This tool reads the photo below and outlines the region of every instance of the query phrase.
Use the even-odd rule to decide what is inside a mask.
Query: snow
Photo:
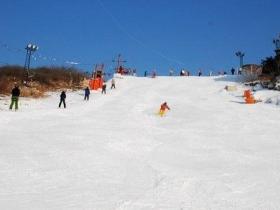
[[[243,103],[242,92],[247,88],[235,82],[235,77],[226,77],[159,77],[155,78],[119,77],[115,79],[117,89],[108,90],[106,95],[101,95],[100,91],[91,92],[90,101],[83,101],[83,92],[67,92],[67,109],[57,109],[59,93],[50,93],[50,96],[43,99],[20,99],[20,108],[18,112],[8,111],[9,98],[2,97],[0,101],[1,118],[0,127],[0,209],[14,210],[18,209],[35,210],[47,209],[60,210],[84,209],[91,210],[181,210],[192,209],[196,210],[213,209],[280,209],[279,195],[280,191],[280,147],[279,134],[280,116],[276,98],[280,98],[279,92],[268,90],[257,91],[254,97],[263,99],[262,103],[247,105]],[[160,104],[166,100],[171,109],[162,119],[157,114]],[[237,91],[228,92],[223,88],[227,85],[237,85]],[[264,103],[271,98],[271,103]]]

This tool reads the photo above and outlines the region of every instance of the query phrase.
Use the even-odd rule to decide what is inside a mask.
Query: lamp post
[[[239,51],[235,53],[236,56],[240,58],[240,67],[239,72],[243,71],[242,70],[243,64],[243,59],[245,55],[246,54],[240,51]]]
[[[273,42],[275,45],[275,51],[276,55],[275,59],[277,64],[277,70],[279,74],[280,72],[280,36],[279,34],[279,38],[274,39]]]
[[[31,55],[36,51],[40,48],[39,47],[33,44],[28,44],[25,49],[26,49],[26,55],[24,68],[26,72],[26,82],[28,81],[30,74],[29,70],[30,68]]]
[[[275,49],[276,55],[279,55],[280,53],[280,36],[279,34],[279,38],[274,39],[273,42],[275,45]]]

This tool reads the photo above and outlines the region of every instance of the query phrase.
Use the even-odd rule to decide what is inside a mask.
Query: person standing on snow
[[[155,69],[152,73],[152,78],[156,78],[156,72]]]
[[[239,68],[238,73],[238,75],[241,75],[242,73],[242,68]]]
[[[146,70],[144,73],[144,77],[147,77],[148,72]]]
[[[165,113],[166,109],[170,110],[169,105],[168,107],[167,102],[163,102],[165,103],[161,104],[159,112],[159,115],[162,117]]]
[[[87,86],[84,90],[85,90],[84,100],[89,100],[90,90]]]
[[[106,83],[103,83],[102,88],[102,93],[101,91],[102,94],[106,94]]]
[[[236,74],[235,73],[235,69],[233,67],[231,70],[232,75]]]
[[[60,100],[59,107],[60,109],[62,102],[64,106],[64,108],[66,108],[66,104],[65,99],[66,99],[66,95],[65,91],[62,91],[60,95]]]
[[[14,103],[15,105],[15,110],[18,110],[18,101],[20,94],[20,90],[17,84],[15,84],[14,88],[12,90],[11,95],[12,93],[11,103],[9,109],[12,110]]]
[[[115,82],[114,78],[112,78],[111,83],[111,89],[114,88],[115,90],[116,86],[115,88]]]
[[[186,74],[185,70],[183,68],[180,72],[180,76],[185,76]]]
[[[173,69],[170,69],[169,72],[169,76],[173,76],[174,73]]]

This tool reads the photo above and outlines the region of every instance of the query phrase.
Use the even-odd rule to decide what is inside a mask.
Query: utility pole
[[[24,81],[28,82],[29,81],[30,73],[30,64],[32,53],[33,53],[39,49],[39,47],[33,44],[28,44],[25,49],[26,49],[26,55],[24,68],[26,75],[26,80]]]
[[[121,55],[122,54],[118,54],[117,60],[114,59],[112,62],[116,63],[115,73],[117,73],[121,65],[122,67],[122,64],[128,62],[126,60],[122,60]]]
[[[275,59],[277,64],[277,70],[279,74],[280,72],[280,34],[279,37],[273,40],[273,42],[275,45],[275,51],[276,55]]]
[[[279,34],[279,38],[274,39],[273,42],[275,45],[275,49],[276,55],[280,55],[280,36]]]
[[[240,51],[239,51],[235,53],[236,56],[240,58],[240,68],[238,72],[241,72],[242,71],[243,63],[243,58],[245,55],[246,54]]]

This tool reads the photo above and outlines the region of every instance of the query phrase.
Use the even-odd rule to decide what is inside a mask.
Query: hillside
[[[280,122],[279,107],[274,104],[260,103],[252,105],[243,104],[242,94],[244,87],[235,83],[233,77],[161,77],[155,78],[117,77],[115,90],[108,89],[107,95],[101,95],[100,91],[92,92],[88,102],[83,101],[83,91],[67,92],[67,109],[58,109],[59,92],[49,93],[49,97],[41,99],[21,99],[19,112],[8,112],[9,98],[1,98],[0,103],[1,120],[0,125],[0,196],[0,209],[18,209],[35,210],[44,209],[67,210],[71,209],[130,210],[237,209],[280,209],[279,195],[280,189],[280,152],[279,130]],[[156,114],[162,101],[167,101],[171,109],[162,119]],[[260,91],[256,95],[264,100],[268,97],[275,98],[279,97],[279,92],[271,91]],[[237,92],[228,92],[224,90],[225,85],[238,85]]]
[[[29,73],[29,77],[27,77],[27,71],[23,67],[19,66],[0,66],[0,94],[5,95],[10,95],[11,91],[15,84],[19,85],[21,90],[21,96],[26,97],[30,97],[34,98],[41,97],[45,96],[45,92],[54,91],[62,89],[77,89],[83,87],[83,82],[86,75],[82,72],[74,68],[58,67],[41,67],[30,69]]]

